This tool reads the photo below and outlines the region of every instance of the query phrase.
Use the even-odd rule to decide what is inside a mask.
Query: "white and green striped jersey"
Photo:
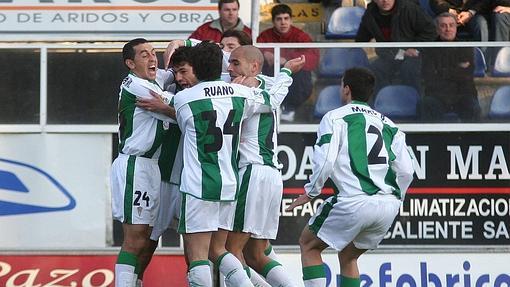
[[[305,191],[308,196],[313,197],[319,195],[327,179],[331,178],[335,186],[335,194],[342,197],[350,197],[362,194],[393,194],[402,200],[413,178],[414,171],[411,157],[405,142],[405,134],[398,129],[392,121],[369,107],[366,103],[354,101],[349,104],[329,112],[324,116],[320,123],[313,155],[313,171],[309,182],[305,186]]]
[[[239,168],[252,164],[257,164],[266,165],[274,167],[278,166],[278,159],[275,150],[277,146],[276,109],[280,106],[288,93],[288,89],[292,83],[291,71],[287,69],[283,69],[275,78],[260,75],[256,77],[260,82],[259,88],[266,91],[270,97],[270,102],[273,109],[273,113],[258,113],[254,114],[243,122],[239,150],[240,155]]]
[[[176,122],[173,121],[168,123],[168,128],[165,132],[162,139],[161,153],[158,160],[158,163],[161,175],[161,179],[176,185],[180,185],[180,178],[183,166],[182,143],[183,143],[182,134]],[[163,87],[163,90],[169,92],[174,93],[176,88],[174,74],[171,69],[168,70],[158,69],[156,81],[160,87]],[[174,94],[170,94],[172,98]]]
[[[174,120],[161,114],[150,112],[140,108],[136,107],[136,98],[153,98],[150,94],[150,90],[164,96],[165,99],[169,101],[171,97],[170,93],[163,92],[156,82],[146,80],[138,77],[131,72],[123,81],[120,88],[119,99],[119,112],[118,116],[119,124],[119,152],[125,154],[145,157],[150,158],[158,158],[160,154],[161,143],[163,135],[171,122],[175,122]]]
[[[201,199],[213,201],[230,201],[235,200],[238,187],[238,150],[240,129],[243,119],[260,110],[271,111],[268,97],[263,97],[261,91],[236,84],[231,84],[220,81],[203,82],[177,93],[174,99],[174,106],[176,110],[178,123],[184,135],[184,167],[181,179],[181,191]]]

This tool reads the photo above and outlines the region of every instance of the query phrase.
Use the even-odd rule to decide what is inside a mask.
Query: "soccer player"
[[[163,95],[167,100],[169,95],[163,92],[159,85],[155,82],[158,64],[155,51],[151,44],[146,39],[138,38],[127,42],[123,48],[123,61],[130,71],[129,75],[123,80],[119,97],[119,154],[112,164],[111,177],[113,218],[122,222],[124,236],[122,245],[115,267],[115,287],[131,287],[135,285],[139,271],[139,258],[145,250],[149,248],[150,242],[149,238],[158,213],[160,197],[160,186],[161,178],[158,163],[158,159],[161,152],[161,140],[166,131],[164,127],[171,119],[160,114],[145,110],[136,106],[136,98],[152,98],[150,91]]]
[[[321,252],[328,246],[337,250],[341,269],[341,287],[360,287],[360,281],[357,260],[367,249],[375,249],[381,241],[397,215],[406,191],[412,181],[414,172],[411,157],[407,149],[404,133],[399,130],[392,121],[369,107],[367,103],[373,92],[375,81],[372,72],[362,68],[351,68],[344,73],[342,84],[342,98],[346,105],[327,113],[320,122],[313,157],[313,167],[310,182],[305,185],[305,194],[301,195],[288,207],[288,211],[306,203],[320,194],[327,179],[331,178],[335,187],[335,194],[324,201],[303,231],[300,238],[301,257],[305,287],[326,286],[326,277],[321,256]]]
[[[278,109],[287,94],[288,88],[271,96],[273,113],[262,113],[254,114],[243,122],[241,136],[239,168],[241,183],[236,208],[233,232],[228,233],[227,249],[231,252],[244,264],[248,263],[257,273],[262,274],[271,286],[294,286],[282,267],[281,264],[265,255],[264,251],[268,243],[268,239],[275,239],[277,234],[279,217],[279,211],[283,190],[283,184],[280,172],[277,168],[278,160],[275,151],[277,145],[276,118],[274,111]],[[262,52],[256,47],[249,45],[237,47],[230,55],[228,71],[234,83],[243,77],[255,77],[261,73],[264,60]],[[287,62],[278,77],[286,76],[290,84],[292,82],[291,74],[300,70],[305,62],[304,56]],[[259,77],[261,88],[265,89],[265,81]],[[243,254],[243,250],[246,245],[246,262]],[[262,284],[255,279],[251,278],[254,284]]]
[[[191,88],[179,92],[174,98],[174,105],[177,112],[177,119],[184,136],[184,165],[180,189],[183,194],[179,232],[183,234],[186,254],[190,263],[188,277],[190,284],[212,285],[207,258],[217,264],[221,273],[226,276],[226,283],[230,286],[253,286],[239,261],[224,248],[229,229],[232,230],[234,206],[239,183],[237,162],[238,158],[237,154],[240,128],[243,120],[256,112],[271,112],[269,93],[236,84],[231,84],[218,80],[221,73],[222,52],[217,44],[202,42],[193,48],[192,66],[199,83]],[[289,82],[277,80],[271,91],[276,91],[285,85],[288,89]]]
[[[176,122],[171,122],[163,139],[161,153],[158,163],[160,168],[161,177],[160,206],[157,218],[150,237],[151,240],[149,249],[145,250],[139,259],[140,265],[140,271],[137,282],[137,287],[142,287],[142,282],[143,274],[150,262],[157,247],[159,238],[169,228],[173,228],[177,230],[180,208],[180,201],[181,199],[179,190],[180,180],[180,176],[183,165],[182,139],[180,130]],[[176,50],[171,59],[170,63],[172,70],[167,71],[159,69],[157,80],[161,87],[165,83],[173,82],[174,92],[190,87],[198,82],[190,65],[191,47],[183,47]],[[153,94],[154,98],[148,99],[144,98],[137,101],[137,106],[151,111],[172,116],[173,109],[157,94]]]

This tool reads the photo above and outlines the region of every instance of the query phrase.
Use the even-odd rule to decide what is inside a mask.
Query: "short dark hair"
[[[284,14],[289,14],[290,17],[292,17],[292,10],[288,5],[284,4],[278,4],[271,9],[272,20],[273,22],[277,15]]]
[[[344,86],[349,86],[351,92],[352,100],[355,100],[364,102],[368,102],[374,91],[375,81],[375,77],[373,73],[369,70],[365,68],[355,67],[346,70],[342,78]]]
[[[253,43],[251,38],[246,32],[238,30],[226,30],[222,35],[221,39],[225,38],[226,37],[234,37],[238,39],[239,43],[241,46],[248,45],[252,45],[252,43]]]
[[[237,3],[238,7],[240,7],[240,4],[238,0],[219,0],[218,3],[218,10],[222,10],[221,9],[223,5],[223,4],[228,3]]]
[[[148,41],[146,39],[142,38],[135,38],[126,43],[123,47],[122,53],[123,55],[123,60],[124,62],[128,59],[134,60],[136,52],[135,54],[135,52],[134,47],[140,44],[148,43]]]
[[[221,48],[215,43],[207,41],[203,41],[193,48],[192,56],[191,60],[191,64],[196,77],[200,81],[211,81],[219,79],[221,76],[222,66],[222,62],[223,54]]]
[[[191,65],[192,51],[192,47],[187,47],[183,46],[176,49],[174,53],[172,55],[170,59],[170,66],[173,67],[179,66],[183,65],[187,63]]]

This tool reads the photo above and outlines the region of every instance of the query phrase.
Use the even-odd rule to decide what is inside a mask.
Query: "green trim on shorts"
[[[269,256],[273,249],[273,248],[271,244],[269,244],[269,246],[264,250],[264,254],[267,256]]]
[[[118,255],[117,259],[116,264],[120,264],[127,265],[135,267],[135,270],[138,266],[138,259],[136,255],[132,253],[121,250]]]
[[[130,155],[128,161],[126,171],[126,183],[124,193],[124,219],[123,223],[132,224],[132,214],[133,200],[134,178],[135,164],[136,160],[136,156]]]
[[[192,261],[189,266],[189,269],[187,270],[190,270],[195,267],[199,266],[203,266],[204,265],[209,266],[209,261],[207,260],[195,260],[197,261]]]
[[[238,196],[237,201],[235,213],[233,231],[243,231],[244,227],[244,223],[246,207],[246,203],[248,190],[249,185],[252,171],[252,166],[251,164],[246,167],[246,171],[244,172],[240,187]]]
[[[302,269],[303,276],[303,280],[310,280],[320,278],[326,278],[326,274],[323,263],[322,265],[315,265],[304,267]]]
[[[327,201],[323,202],[324,205],[322,209],[320,214],[316,217],[313,223],[309,225],[309,228],[312,233],[317,234],[319,230],[320,229],[327,218],[333,207],[337,202],[337,197],[335,196],[330,197],[332,198],[331,202]]]
[[[340,276],[341,280],[340,283],[340,287],[360,287],[360,282],[361,284],[360,278],[355,278],[347,277],[342,275]]]
[[[267,274],[275,267],[280,266],[282,265],[278,262],[274,260],[272,260],[264,266],[261,275],[264,276],[266,278],[267,278]]]
[[[181,210],[178,227],[178,233],[183,234],[187,233],[186,232],[186,220],[185,216],[186,212],[186,194],[181,193]]]

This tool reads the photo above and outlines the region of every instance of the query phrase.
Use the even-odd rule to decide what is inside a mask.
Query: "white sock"
[[[141,279],[137,279],[136,282],[136,287],[143,287],[143,283]]]
[[[267,282],[272,286],[285,287],[291,287],[296,286],[287,275],[285,272],[284,268],[278,263],[276,261],[272,261],[272,262],[265,266],[270,266],[270,264],[274,266],[267,271],[266,277],[265,277]]]
[[[264,279],[263,277],[254,270],[251,267],[250,269],[250,280],[255,287],[271,287]]]
[[[269,247],[265,249],[264,254],[270,258],[271,259],[275,261],[279,261],[278,260],[277,254],[276,254],[272,245],[269,245]]]
[[[200,286],[209,287],[213,287],[212,282],[210,266],[205,264],[203,265],[198,265],[191,267],[188,273],[188,282],[190,287]],[[192,264],[189,265],[192,266]]]
[[[322,287],[326,286],[326,278],[314,278],[316,279],[312,279],[304,280],[304,286],[307,287]]]
[[[224,253],[218,260],[219,269],[221,273],[225,276],[225,282],[227,286],[236,286],[243,287],[247,286],[254,287],[250,280],[241,263],[235,256],[228,252]]]
[[[115,267],[115,287],[131,287],[135,286],[136,282],[136,279],[137,275],[133,272],[135,271],[135,267],[130,265],[122,264],[116,264]]]
[[[304,267],[302,268],[304,285],[306,287],[325,287],[327,282],[326,279],[326,274],[324,268],[325,267],[321,264],[319,265],[315,265]]]

